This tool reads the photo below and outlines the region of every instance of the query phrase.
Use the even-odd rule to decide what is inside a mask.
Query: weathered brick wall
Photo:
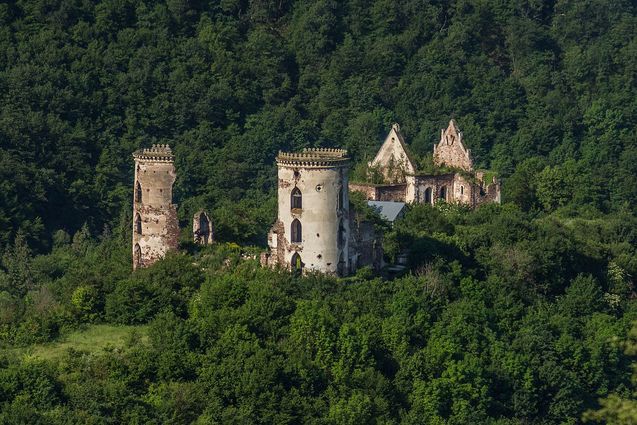
[[[450,173],[450,174],[420,176],[416,176],[416,198],[415,202],[422,203],[428,202],[432,204],[437,200],[440,199],[444,188],[446,193],[445,200],[450,203],[453,195],[454,176],[456,175]],[[427,189],[430,189],[431,193],[429,199],[427,199]]]
[[[473,165],[470,152],[464,145],[462,133],[458,129],[454,121],[451,120],[447,129],[441,131],[441,138],[439,143],[434,146],[434,151],[433,155],[434,163],[439,166],[445,165],[461,169],[467,171],[473,171]]]
[[[140,267],[147,267],[165,256],[167,252],[178,248],[180,231],[178,223],[177,210],[176,205],[172,204],[167,206],[158,207],[146,205],[138,205],[135,210],[135,215],[140,213],[141,221],[141,234],[134,230],[133,235],[133,247],[139,245],[141,252],[141,260],[140,264],[134,264],[135,268]]]
[[[501,203],[501,187],[498,181],[487,185],[483,192],[476,199],[476,205],[493,202],[497,203]]]
[[[176,176],[172,153],[168,145],[153,145],[152,148],[138,151],[133,154],[135,162],[134,199],[133,210],[133,239],[132,243],[133,257],[133,268],[147,267],[165,256],[168,251],[177,249],[178,245],[180,232],[177,215],[177,207],[172,202],[172,196],[173,186]]]

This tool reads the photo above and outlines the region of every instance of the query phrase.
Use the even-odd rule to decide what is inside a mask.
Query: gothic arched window
[[[291,242],[294,243],[301,243],[302,241],[302,229],[301,222],[297,219],[296,219],[292,221],[291,226]]]
[[[427,187],[424,193],[424,202],[430,204],[432,203],[432,191],[431,187]]]
[[[302,196],[301,191],[297,188],[299,187],[296,187],[292,190],[291,195],[291,208],[294,209],[302,209]]]
[[[139,234],[140,236],[142,233],[142,222],[141,217],[139,213],[136,213],[135,220],[135,233]]]
[[[447,188],[446,186],[442,186],[442,188],[440,190],[440,196],[439,198],[446,201],[447,199]]]

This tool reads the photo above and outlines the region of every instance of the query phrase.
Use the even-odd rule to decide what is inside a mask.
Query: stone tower
[[[311,270],[342,276],[347,275],[350,270],[349,241],[349,209],[348,186],[349,159],[345,150],[335,149],[306,149],[299,153],[288,153],[280,152],[276,159],[278,168],[278,219],[268,236],[270,252],[262,257],[262,264],[273,266],[278,265],[298,271]]]
[[[172,203],[172,189],[176,176],[173,153],[168,145],[154,145],[149,149],[143,149],[136,151],[133,155],[135,168],[133,223],[133,269],[148,266],[165,256],[166,252],[178,247],[179,232],[176,205]]]

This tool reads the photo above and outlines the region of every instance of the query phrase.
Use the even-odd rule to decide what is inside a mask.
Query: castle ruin
[[[179,228],[176,205],[172,203],[172,190],[176,175],[174,164],[174,155],[168,145],[154,145],[149,149],[142,149],[134,152],[135,171],[133,213],[133,269],[147,267],[165,256],[168,251],[178,249]]]
[[[213,234],[212,223],[208,215],[205,211],[201,210],[194,214],[193,219],[193,240],[195,244],[202,245],[209,245],[213,243]]]
[[[383,259],[376,246],[380,247],[375,236],[373,226],[366,226],[354,220],[355,214],[350,209],[348,191],[348,176],[350,161],[346,150],[336,149],[306,149],[298,153],[279,152],[276,161],[278,168],[278,217],[268,236],[269,252],[262,254],[261,263],[266,266],[280,266],[300,273],[311,270],[344,277],[363,265],[376,265]]]
[[[463,142],[463,136],[454,120],[450,120],[448,127],[442,130],[440,142],[434,146],[433,157],[434,166],[446,167],[449,171],[438,174],[428,174],[419,172],[415,161],[412,157],[402,135],[398,124],[394,124],[375,158],[369,164],[370,168],[379,170],[384,182],[380,184],[353,182],[349,185],[350,190],[362,192],[368,200],[379,201],[395,201],[411,203],[427,203],[432,205],[439,200],[451,203],[458,203],[472,207],[489,202],[500,202],[500,184],[494,176],[490,181],[486,181],[484,172],[474,170],[473,162],[470,150],[466,148]]]

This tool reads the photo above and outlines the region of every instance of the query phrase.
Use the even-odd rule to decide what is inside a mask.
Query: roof
[[[400,218],[402,214],[406,207],[406,205],[404,202],[382,201],[368,201],[367,204],[379,213],[381,217],[387,220],[392,223],[398,218]]]

